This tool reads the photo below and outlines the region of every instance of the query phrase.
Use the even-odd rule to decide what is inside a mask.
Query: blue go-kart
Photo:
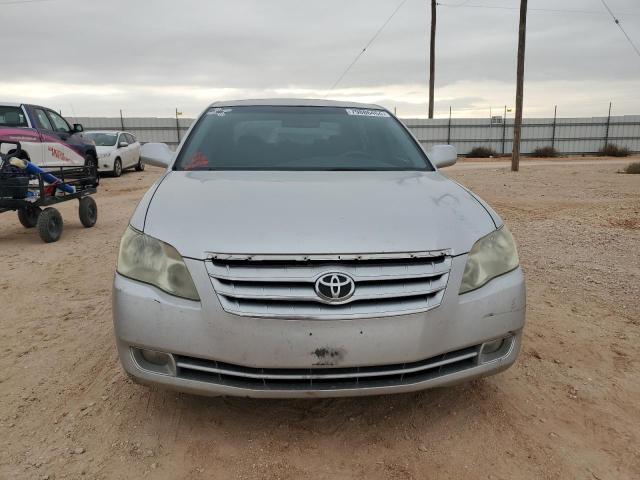
[[[98,212],[96,202],[89,196],[97,192],[98,173],[95,165],[73,166],[39,167],[29,161],[19,142],[0,140],[0,152],[8,151],[6,154],[0,153],[0,213],[11,211],[17,211],[19,221],[26,228],[36,228],[42,240],[48,243],[58,241],[64,228],[61,213],[51,205],[75,199],[79,200],[79,218],[84,227],[89,228],[95,226]]]

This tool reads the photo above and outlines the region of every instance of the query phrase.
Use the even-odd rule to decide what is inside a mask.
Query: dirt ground
[[[96,198],[100,209],[98,225],[89,231],[81,228],[75,203],[61,208],[66,224],[62,239],[56,244],[43,245],[34,231],[23,230],[13,213],[0,215],[0,479],[118,478],[198,479],[213,478],[286,479],[326,478],[453,479],[627,479],[640,478],[640,175],[617,174],[622,164],[594,158],[586,164],[524,165],[517,175],[500,165],[460,165],[443,171],[483,196],[504,218],[516,236],[528,284],[528,307],[523,350],[517,364],[503,374],[457,387],[402,395],[349,399],[277,401],[196,397],[143,387],[130,382],[119,367],[112,334],[111,285],[119,239],[139,199],[160,172],[128,173],[119,179],[105,179]]]

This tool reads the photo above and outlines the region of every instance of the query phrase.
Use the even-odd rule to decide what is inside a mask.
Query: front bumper
[[[110,172],[113,170],[115,158],[111,155],[110,155],[98,158],[98,171],[101,172]]]
[[[196,394],[259,397],[316,397],[365,395],[406,392],[453,384],[500,372],[512,365],[518,356],[525,316],[525,290],[523,272],[518,269],[493,280],[478,290],[459,296],[458,291],[466,259],[464,255],[453,259],[451,274],[442,304],[436,309],[422,313],[392,317],[345,320],[291,320],[243,317],[227,313],[221,307],[203,263],[195,260],[186,260],[202,302],[184,300],[165,294],[154,287],[131,280],[116,274],[113,295],[114,324],[120,359],[125,371],[137,381]],[[171,353],[171,364],[162,371],[152,368],[140,358],[140,349]],[[492,356],[479,354],[482,343],[506,337],[503,349]],[[317,381],[324,372],[344,374],[348,381]],[[378,372],[372,381],[358,372]],[[196,365],[196,370],[175,366],[182,365]],[[296,377],[292,382],[279,379]],[[451,363],[457,356],[463,360]]]

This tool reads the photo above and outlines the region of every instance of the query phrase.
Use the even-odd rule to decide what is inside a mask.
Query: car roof
[[[384,107],[374,104],[369,104],[347,101],[341,101],[317,99],[302,99],[280,98],[273,98],[271,99],[258,99],[230,100],[218,101],[211,104],[210,107],[252,106],[298,106],[321,107],[363,108],[368,109],[380,109],[385,110]]]
[[[59,113],[52,109],[52,108],[39,105],[25,103],[7,102],[0,101],[0,105],[2,106],[21,107],[30,107],[35,108],[52,111],[56,113]]]

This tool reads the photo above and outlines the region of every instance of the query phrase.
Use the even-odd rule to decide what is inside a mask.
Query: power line
[[[638,56],[640,57],[640,51],[629,36],[620,23],[620,22],[616,17],[605,1],[606,0],[601,0],[602,3],[606,9],[613,19],[615,23],[620,29]]]
[[[396,14],[406,2],[408,0],[402,0],[393,12],[387,19],[374,35],[365,46],[358,54],[345,70],[334,83],[328,91],[326,96],[337,86],[365,52],[366,52],[369,47],[373,43]]]

